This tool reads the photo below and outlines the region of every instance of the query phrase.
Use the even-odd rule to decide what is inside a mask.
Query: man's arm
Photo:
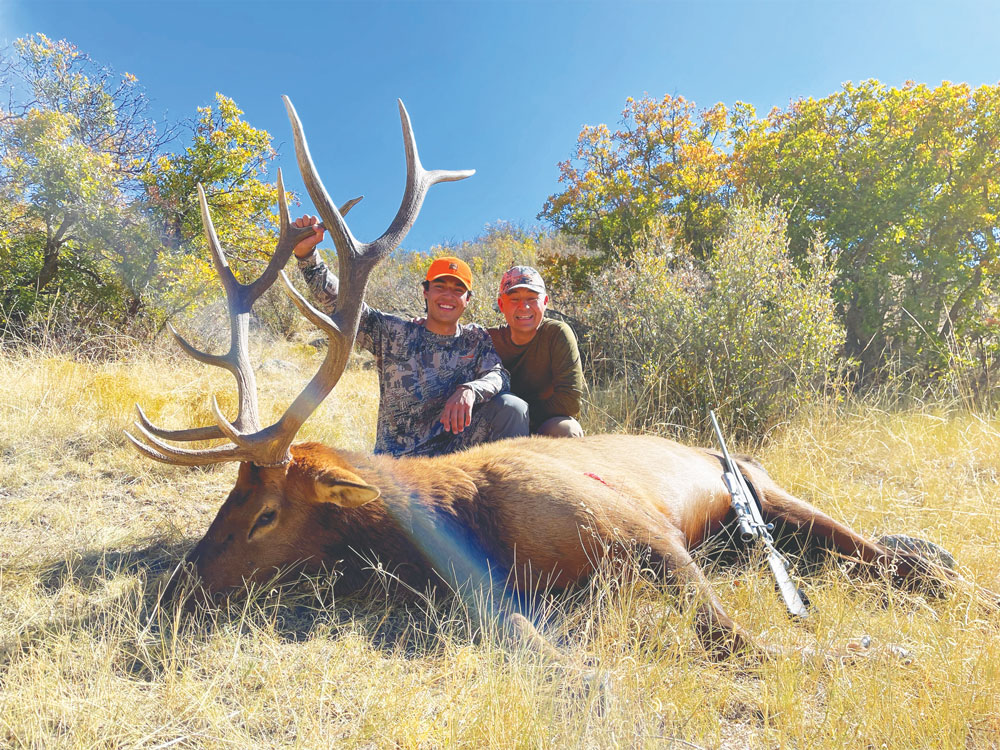
[[[572,417],[579,415],[581,408],[581,401],[585,382],[582,369],[582,364],[576,339],[571,329],[564,324],[553,326],[553,334],[550,342],[551,362],[553,379],[550,387],[545,389],[538,397],[547,414]]]
[[[335,275],[331,273],[325,263],[315,251],[304,258],[297,258],[297,264],[302,275],[317,306],[327,315],[331,315],[335,311],[339,290],[339,281]]]
[[[293,250],[299,268],[313,298],[319,308],[328,315],[332,315],[336,308],[339,290],[339,279],[329,269],[316,251],[316,246],[324,237],[324,228],[316,226],[318,219],[314,216],[304,216],[294,221],[295,227],[315,226],[315,234],[299,242]],[[376,316],[370,315],[371,309],[363,302],[362,311],[356,343],[363,348],[374,352],[378,321]]]
[[[499,356],[493,346],[489,334],[481,328],[482,338],[479,343],[478,354],[477,378],[459,385],[446,402],[440,420],[448,432],[459,433],[470,424],[473,406],[486,402],[498,394],[509,389],[509,375],[503,366]]]
[[[476,379],[463,384],[459,387],[469,389],[475,396],[475,404],[484,403],[500,393],[509,390],[510,383],[509,374],[505,369],[488,333],[483,329],[479,329],[482,335],[482,340],[480,344]]]
[[[314,226],[314,234],[300,241],[293,250],[299,268],[315,301],[323,312],[330,316],[335,310],[339,288],[339,281],[335,275],[330,272],[316,251],[316,247],[323,238],[326,230],[319,226],[317,216],[302,216],[293,222],[295,227],[303,228],[309,226]]]

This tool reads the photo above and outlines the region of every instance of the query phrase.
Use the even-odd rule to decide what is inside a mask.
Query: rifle
[[[765,523],[755,496],[729,453],[714,411],[710,410],[711,420],[722,449],[725,465],[723,479],[731,496],[731,502],[736,515],[741,540],[748,544],[755,540],[764,546],[768,553],[768,562],[775,579],[777,588],[787,608],[792,615],[802,618],[808,617],[808,610],[802,593],[791,578],[788,560],[774,547],[774,541],[771,535],[774,525]]]

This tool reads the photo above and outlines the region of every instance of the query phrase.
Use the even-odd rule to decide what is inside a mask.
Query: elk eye
[[[277,514],[276,510],[272,509],[269,509],[260,514],[257,518],[249,534],[248,538],[251,538],[257,530],[268,525],[269,525],[275,521]]]

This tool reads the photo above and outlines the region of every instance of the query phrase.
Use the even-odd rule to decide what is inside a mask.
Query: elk
[[[441,583],[457,589],[468,583],[504,583],[530,592],[539,587],[567,588],[584,580],[622,543],[644,552],[665,581],[695,593],[698,635],[714,653],[771,652],[729,617],[691,553],[731,524],[733,517],[719,453],[654,436],[601,435],[572,440],[535,437],[482,445],[457,454],[431,458],[401,458],[345,452],[317,443],[292,444],[298,429],[336,384],[345,369],[357,333],[368,276],[377,263],[396,248],[414,222],[430,185],[467,178],[472,171],[427,171],[421,165],[407,111],[399,101],[407,165],[406,187],[400,207],[386,232],[369,244],[356,241],[343,218],[355,200],[337,209],[317,175],[298,116],[286,96],[298,163],[307,190],[333,239],[338,253],[340,292],[335,312],[328,317],[303,298],[281,271],[297,241],[313,229],[291,226],[280,170],[277,179],[281,234],[263,275],[248,285],[237,282],[215,233],[203,188],[198,192],[205,232],[227,299],[231,323],[231,349],[222,356],[197,350],[170,327],[183,350],[199,361],[230,370],[238,386],[238,414],[230,423],[213,397],[214,425],[172,431],[153,425],[138,406],[137,436],[126,433],[137,449],[154,460],[184,466],[240,461],[237,481],[204,537],[189,555],[208,593],[226,592],[273,579],[276,571],[338,567],[338,592],[359,588],[368,579],[373,558],[392,571],[406,587],[418,590]],[[249,362],[247,342],[250,306],[280,275],[289,295],[305,317],[325,332],[330,343],[317,373],[275,424],[260,427],[254,372]],[[925,578],[951,584],[959,577],[908,550],[892,550],[859,534],[779,487],[761,467],[744,460],[739,466],[761,502],[763,517],[825,549],[866,564],[857,567],[905,582]],[[518,612],[504,612],[516,630],[533,638],[534,629]],[[222,446],[192,449],[170,443],[226,439]]]

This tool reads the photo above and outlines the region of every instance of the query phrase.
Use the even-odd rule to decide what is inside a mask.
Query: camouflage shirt
[[[459,386],[467,386],[474,394],[478,405],[509,389],[509,377],[494,348],[490,336],[483,327],[472,324],[459,324],[455,336],[436,334],[404,318],[378,311],[364,304],[356,344],[375,354],[380,394],[375,452],[395,455],[436,455],[454,450],[457,437],[445,431],[439,419],[446,401]],[[335,308],[339,284],[316,251],[297,263],[320,309],[330,315]]]

